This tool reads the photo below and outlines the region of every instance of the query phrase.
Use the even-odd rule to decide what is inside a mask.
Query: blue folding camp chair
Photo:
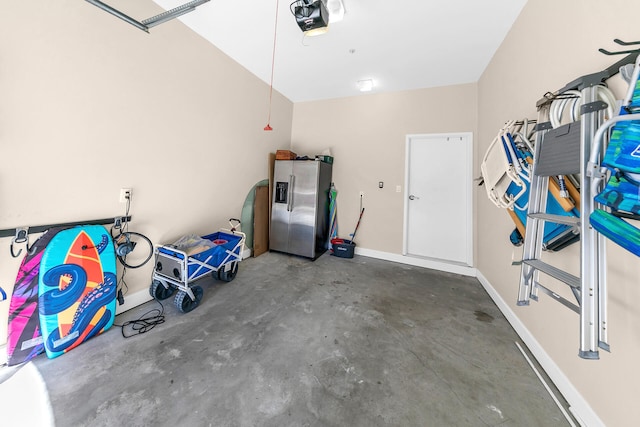
[[[597,161],[601,141],[606,131],[613,125],[608,144],[601,166],[599,175],[594,173],[594,187],[598,186],[602,175],[606,174],[609,178],[604,189],[594,197],[594,201],[600,205],[590,216],[590,223],[599,232],[617,244],[640,257],[640,229],[622,218],[640,220],[640,114],[640,79],[640,57],[638,57],[629,84],[629,88],[618,116],[607,122],[599,129],[595,137],[590,162],[594,171],[598,169]]]

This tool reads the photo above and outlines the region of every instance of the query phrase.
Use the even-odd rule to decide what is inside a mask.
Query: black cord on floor
[[[122,335],[124,338],[128,338],[137,335],[148,332],[156,326],[165,322],[164,310],[164,306],[159,300],[155,299],[156,302],[160,305],[160,309],[156,308],[149,311],[144,314],[139,318],[135,320],[125,322],[121,325],[115,324],[113,325],[121,328]],[[126,329],[129,329],[131,332],[127,334]]]

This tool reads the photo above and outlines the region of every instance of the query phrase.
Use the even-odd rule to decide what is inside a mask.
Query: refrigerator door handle
[[[289,178],[289,187],[288,196],[287,207],[287,211],[291,211],[293,207],[293,192],[295,180],[295,177],[292,173]]]

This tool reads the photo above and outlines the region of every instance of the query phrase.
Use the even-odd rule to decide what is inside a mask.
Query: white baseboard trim
[[[124,296],[124,305],[117,305],[116,310],[116,315],[117,315],[134,308],[147,302],[153,299],[149,292],[149,288],[144,289]]]
[[[355,254],[360,255],[410,265],[432,269],[452,273],[473,277],[476,277],[477,268],[469,267],[438,261],[425,259],[385,252],[363,248],[355,247]]]
[[[116,315],[120,314],[124,312],[132,309],[149,301],[153,299],[149,292],[149,288],[144,289],[134,293],[125,295],[125,301],[123,305],[117,305],[116,311]],[[242,255],[243,260],[248,258],[252,255],[252,250],[248,248],[244,248]]]
[[[511,325],[532,353],[569,404],[570,410],[582,426],[596,427],[605,426],[605,425],[581,394],[573,385],[567,377],[530,332],[511,308],[489,282],[480,271],[477,271],[477,278],[505,316]]]

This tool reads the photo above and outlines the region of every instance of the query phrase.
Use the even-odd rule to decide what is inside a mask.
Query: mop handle
[[[352,243],[355,239],[355,236],[357,232],[360,222],[364,212],[365,208],[363,207],[359,216],[358,223],[357,221],[356,227],[353,234],[351,235],[352,237]]]

